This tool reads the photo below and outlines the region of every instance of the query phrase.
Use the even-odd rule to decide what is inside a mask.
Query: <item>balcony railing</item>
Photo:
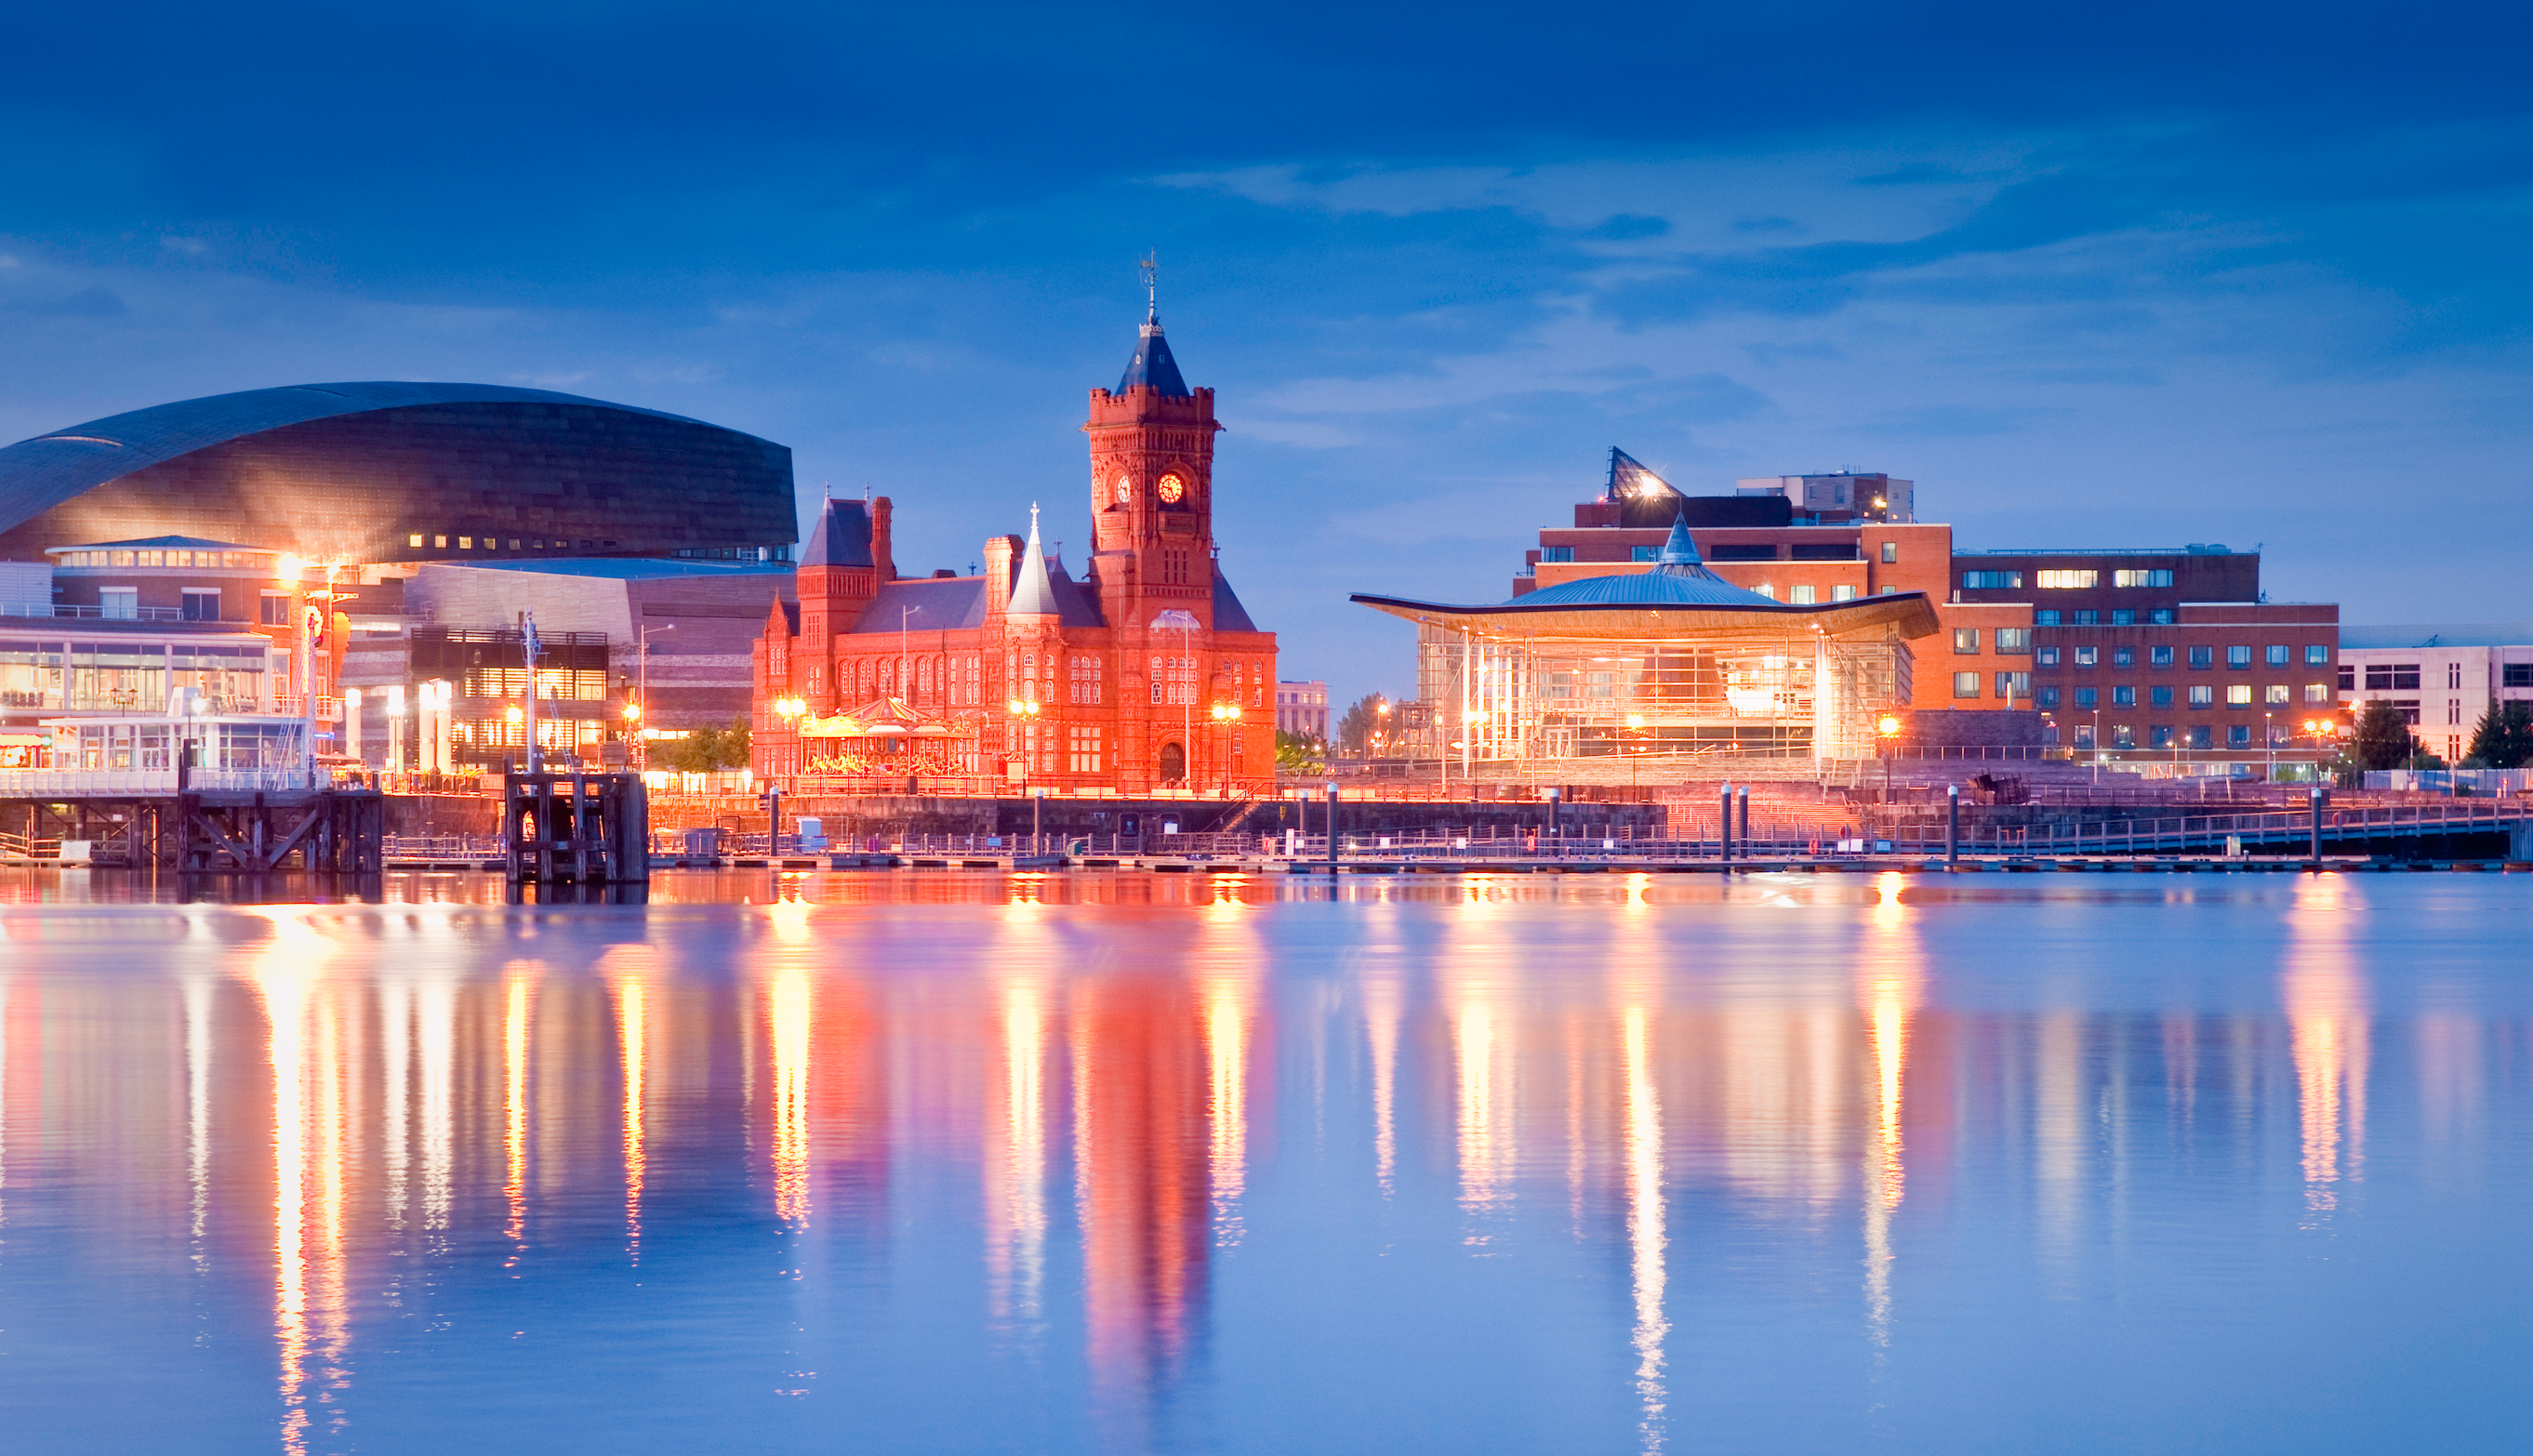
[[[177,791],[177,771],[171,769],[75,770],[0,770],[0,794],[13,798],[134,796],[174,796]],[[306,788],[309,772],[304,768],[265,768],[262,769],[194,769],[187,776],[188,792],[273,792]]]

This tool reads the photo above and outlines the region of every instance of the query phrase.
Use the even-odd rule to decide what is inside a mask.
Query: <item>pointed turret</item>
[[[1186,398],[1190,392],[1176,364],[1155,313],[1141,327],[1139,340],[1116,392],[1121,396],[1139,385],[1149,386],[1165,398]]]
[[[1040,540],[1037,507],[1033,502],[1031,510],[1031,527],[1023,558],[1012,587],[1011,598],[1005,610],[1007,614],[1059,616],[1061,612]]]
[[[1689,533],[1683,513],[1676,515],[1670,535],[1657,557],[1658,565],[1702,565],[1702,559]]]

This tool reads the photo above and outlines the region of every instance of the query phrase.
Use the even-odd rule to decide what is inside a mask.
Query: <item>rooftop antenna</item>
[[[1147,255],[1138,264],[1148,289],[1148,323],[1157,324],[1157,263],[1155,251],[1148,251]]]

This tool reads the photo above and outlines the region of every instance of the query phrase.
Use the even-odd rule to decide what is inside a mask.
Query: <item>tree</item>
[[[2367,702],[2357,717],[2354,737],[2349,741],[2348,750],[2358,769],[2371,771],[2406,768],[2413,757],[2414,749],[2410,729],[2400,711],[2387,700],[2374,699]]]
[[[1326,744],[1319,735],[1305,732],[1290,732],[1278,729],[1275,736],[1277,770],[1284,773],[1303,774],[1323,774],[1325,768]]]
[[[2469,761],[2476,766],[2498,769],[2517,769],[2533,759],[2533,702],[2493,702],[2479,722],[2469,746]]]
[[[692,730],[684,738],[657,741],[651,758],[656,767],[690,773],[730,771],[748,766],[750,749],[750,730],[744,719],[735,719],[728,729],[705,728]]]
[[[1336,741],[1341,750],[1359,756],[1372,756],[1385,750],[1391,737],[1391,706],[1383,694],[1373,693],[1357,700],[1340,719]]]

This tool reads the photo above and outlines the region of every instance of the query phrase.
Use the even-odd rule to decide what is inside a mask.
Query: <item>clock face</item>
[[[1159,481],[1157,489],[1159,496],[1164,502],[1175,504],[1181,500],[1185,493],[1185,486],[1181,477],[1174,473],[1164,475]]]
[[[1131,503],[1133,489],[1131,478],[1122,474],[1115,478],[1112,488],[1115,501],[1119,504]]]

